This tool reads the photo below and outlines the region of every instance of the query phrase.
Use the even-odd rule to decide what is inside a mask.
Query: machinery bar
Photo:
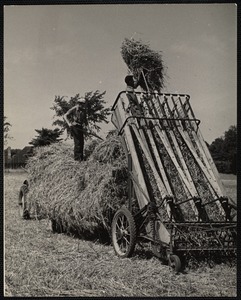
[[[232,247],[226,246],[228,247],[223,247],[222,249],[218,248],[203,248],[203,246],[200,246],[200,248],[177,248],[178,251],[201,251],[199,250],[204,251],[222,251],[233,250],[237,250],[237,248],[236,247]]]
[[[143,91],[141,92],[135,91],[135,94],[138,95],[142,95],[144,94],[149,95],[153,95],[155,96],[157,94],[161,96],[163,95],[170,96],[176,96],[185,97],[189,99],[190,97],[189,95],[185,94],[179,94],[163,93],[157,93],[153,92],[147,93],[149,92],[143,92]],[[121,91],[117,96],[117,97],[111,109],[112,111],[114,110],[116,106],[118,101],[119,101],[121,94],[126,94],[126,91]]]
[[[183,122],[192,121],[198,121],[200,124],[200,120],[196,119],[184,120],[186,119],[178,118],[164,118],[156,117],[152,117],[140,116],[134,115],[132,116],[128,116],[125,121],[120,130],[119,131],[118,135],[121,135],[123,131],[123,129],[126,125],[128,123],[129,119],[138,119],[153,120],[168,121],[166,120],[179,121],[185,121]]]
[[[133,129],[138,140],[146,157],[149,164],[153,172],[155,178],[157,182],[157,185],[162,196],[163,197],[167,196],[167,191],[156,169],[153,161],[149,155],[148,147],[147,149],[145,145],[145,144],[142,139],[139,132],[138,131],[136,127],[137,126],[133,126]]]

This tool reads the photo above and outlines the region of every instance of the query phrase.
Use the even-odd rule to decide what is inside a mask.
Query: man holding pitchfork
[[[68,110],[66,114],[64,115],[64,119],[67,123],[70,129],[71,136],[73,137],[74,141],[74,159],[78,161],[83,161],[84,159],[84,154],[83,156],[84,148],[84,126],[88,125],[85,109],[85,99],[82,98],[78,100],[76,105]]]

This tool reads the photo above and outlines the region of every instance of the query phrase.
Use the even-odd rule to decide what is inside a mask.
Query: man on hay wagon
[[[78,100],[76,105],[68,110],[64,116],[64,119],[68,125],[70,129],[70,133],[74,140],[74,159],[78,161],[83,161],[84,159],[84,132],[85,132],[84,128],[88,126],[87,118],[85,110],[85,99],[80,99]]]

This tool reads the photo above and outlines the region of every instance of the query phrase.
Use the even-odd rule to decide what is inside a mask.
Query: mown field
[[[46,220],[22,220],[18,214],[18,204],[17,199],[20,186],[26,177],[26,173],[20,172],[10,172],[4,174],[5,186],[5,271],[5,296],[20,296],[24,297],[45,296],[105,297],[130,296],[172,297],[176,296],[183,297],[233,297],[237,296],[236,279],[236,267],[225,264],[217,265],[213,267],[203,264],[198,269],[189,269],[182,273],[176,274],[170,270],[168,266],[163,264],[156,258],[137,250],[132,258],[120,259],[114,253],[112,246],[100,244],[96,242],[83,240],[62,234],[53,234]],[[223,175],[224,185],[231,197],[236,198],[236,176]]]

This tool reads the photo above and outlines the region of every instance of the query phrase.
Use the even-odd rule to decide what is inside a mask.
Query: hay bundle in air
[[[85,236],[91,235],[104,231],[109,231],[113,215],[126,201],[128,193],[127,184],[127,177],[126,159],[118,138],[112,136],[111,138],[97,144],[93,153],[88,157],[86,161],[80,163],[74,160],[73,155],[73,150],[68,146],[61,143],[57,143],[46,147],[39,148],[35,155],[28,162],[27,169],[29,173],[30,189],[28,198],[31,202],[32,207],[38,207],[39,212],[39,216],[46,217],[53,219],[62,224],[64,231],[76,232]]]
[[[122,57],[131,73],[132,73],[136,79],[140,78],[140,87],[146,91],[151,91],[151,92],[155,91],[161,92],[164,86],[164,66],[161,53],[156,51],[151,50],[149,45],[144,43],[139,40],[137,41],[132,38],[130,39],[125,38],[121,46],[121,53]],[[142,70],[145,76],[145,81],[142,75]]]

